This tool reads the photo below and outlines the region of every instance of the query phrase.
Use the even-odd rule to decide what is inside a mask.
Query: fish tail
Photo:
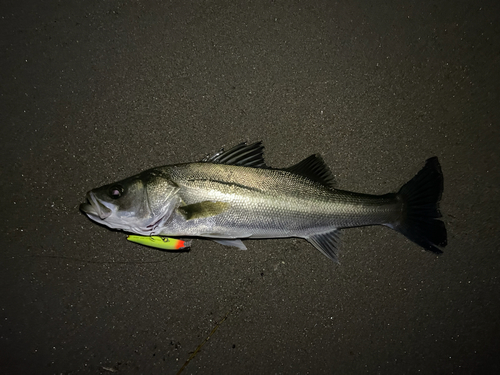
[[[426,161],[425,166],[408,182],[400,189],[397,195],[403,204],[402,214],[399,221],[391,225],[391,227],[404,235],[409,239],[425,249],[439,254],[443,252],[436,246],[443,247],[447,245],[447,233],[444,222],[438,219],[442,216],[439,210],[439,202],[441,198],[443,190],[443,176],[439,162],[437,157],[432,157]]]

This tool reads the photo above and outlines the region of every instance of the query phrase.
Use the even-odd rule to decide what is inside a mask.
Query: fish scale
[[[318,226],[329,228],[341,228],[355,226],[379,224],[389,221],[401,211],[401,205],[394,195],[386,196],[378,196],[350,193],[326,187],[291,173],[269,169],[248,168],[237,166],[192,163],[162,169],[162,173],[181,188],[178,193],[186,205],[202,201],[223,201],[231,204],[231,209],[219,215],[215,218],[218,223],[230,226],[243,222],[248,223],[254,230],[252,237],[266,236],[270,235],[278,237],[290,236],[290,231],[305,230],[308,235],[311,228]],[[266,225],[268,220],[275,222],[277,218],[283,224],[277,227]],[[244,220],[253,215],[255,220]],[[243,176],[239,180],[233,176]],[[295,233],[298,237],[305,233]]]

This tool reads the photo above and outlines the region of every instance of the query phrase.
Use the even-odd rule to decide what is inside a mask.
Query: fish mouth
[[[95,196],[92,192],[88,192],[86,197],[87,201],[86,203],[82,203],[79,208],[82,211],[89,216],[92,216],[104,220],[112,214],[112,210],[103,205]]]

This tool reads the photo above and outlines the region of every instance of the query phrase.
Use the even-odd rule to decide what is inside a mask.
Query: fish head
[[[157,228],[166,221],[176,207],[175,192],[179,189],[162,177],[152,172],[147,171],[138,175],[91,190],[86,194],[87,202],[80,205],[80,209],[93,221],[111,228],[144,235],[154,235]]]

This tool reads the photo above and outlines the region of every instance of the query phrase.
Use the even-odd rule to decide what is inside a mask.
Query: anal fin
[[[336,263],[339,263],[337,254],[340,243],[340,231],[336,229],[326,233],[316,234],[306,238],[310,243],[326,256],[332,260]]]

